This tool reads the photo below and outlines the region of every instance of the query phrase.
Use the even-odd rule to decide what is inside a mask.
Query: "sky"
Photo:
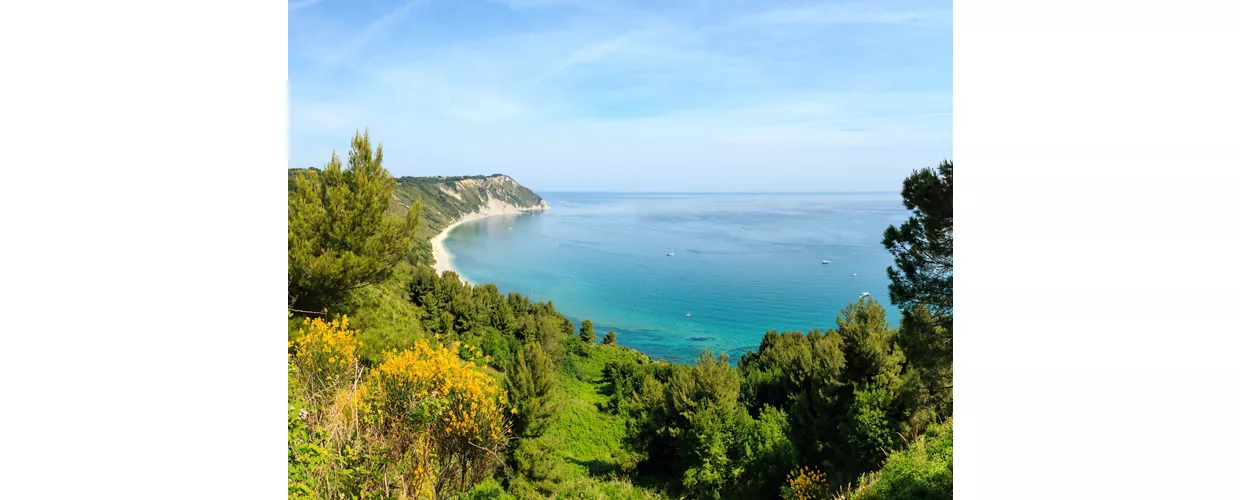
[[[691,0],[630,2],[606,0],[289,0],[290,167],[322,167],[334,150],[346,159],[349,140],[357,130],[369,129],[372,140],[384,144],[384,166],[396,176],[506,174],[535,191],[769,192],[899,191],[902,179],[917,168],[935,165],[952,154],[952,14],[950,1],[929,0],[824,2]]]

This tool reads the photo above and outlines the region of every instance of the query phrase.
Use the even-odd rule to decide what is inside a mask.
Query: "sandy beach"
[[[452,265],[452,255],[446,248],[444,241],[449,233],[458,226],[465,223],[497,215],[514,215],[548,209],[545,204],[527,209],[523,209],[496,199],[491,199],[486,207],[479,211],[467,214],[445,228],[431,239],[432,255],[435,261],[433,267],[437,273],[441,274],[449,270],[459,273]],[[469,283],[462,276],[462,281]]]

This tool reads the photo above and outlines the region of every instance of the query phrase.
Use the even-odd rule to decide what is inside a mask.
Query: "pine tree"
[[[596,335],[594,329],[592,321],[586,318],[581,325],[579,336],[582,341],[586,343],[594,343],[596,339]]]
[[[347,168],[342,167],[340,158],[333,152],[331,160],[321,172],[311,170],[294,178],[288,202],[288,307],[319,311],[333,305],[353,290],[382,282],[390,276],[397,263],[408,258],[412,252],[422,204],[415,204],[403,220],[386,213],[397,181],[382,167],[383,153],[381,144],[372,150],[368,132],[353,137]]]
[[[891,226],[884,233],[883,244],[895,257],[895,266],[888,268],[891,297],[902,313],[898,342],[907,356],[911,374],[919,384],[910,387],[938,419],[950,417],[952,413],[953,218],[953,161],[945,160],[935,169],[925,168],[915,172],[904,181],[902,193],[904,204],[914,214],[898,228]]]
[[[550,358],[539,346],[529,343],[517,352],[517,357],[511,368],[507,388],[516,411],[513,422],[513,430],[516,435],[526,437],[538,437],[545,429],[545,425],[553,410],[550,399],[555,380],[555,370]]]
[[[882,242],[884,246],[895,258],[896,267],[888,267],[888,273],[891,283],[889,287],[892,300],[901,310],[909,310],[917,306],[926,306],[933,314],[950,316],[952,311],[952,268],[953,236],[952,161],[944,160],[937,169],[925,168],[915,172],[904,181],[902,195],[905,207],[914,212],[912,216],[898,228],[890,226],[885,230]]]

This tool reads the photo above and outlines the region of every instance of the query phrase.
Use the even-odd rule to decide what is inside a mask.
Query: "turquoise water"
[[[494,282],[502,292],[520,292],[537,301],[548,300],[578,324],[584,317],[593,320],[599,339],[609,330],[616,330],[618,343],[670,361],[691,361],[704,348],[728,352],[734,362],[748,349],[755,348],[766,331],[825,329],[835,326],[835,317],[843,306],[868,291],[888,309],[889,320],[895,325],[899,318],[888,297],[886,269],[893,260],[881,244],[883,229],[908,219],[898,194],[641,194],[544,193],[551,210],[542,213],[492,217],[460,225],[449,234],[444,244],[454,256],[454,267],[472,283]]]

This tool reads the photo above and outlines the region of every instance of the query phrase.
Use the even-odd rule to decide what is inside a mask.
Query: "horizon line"
[[[547,190],[541,192],[552,194],[715,194],[724,195],[747,194],[789,194],[800,195],[823,194],[901,194],[900,190],[868,190],[846,191],[613,191],[609,190],[605,191],[583,190]]]

